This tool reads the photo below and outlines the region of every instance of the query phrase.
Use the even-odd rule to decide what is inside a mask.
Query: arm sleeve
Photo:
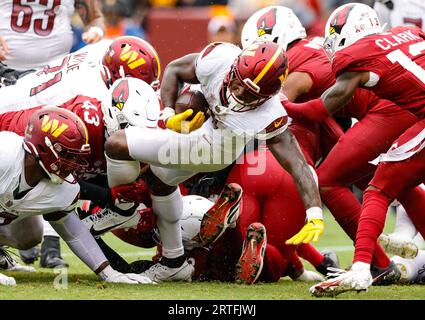
[[[314,122],[321,122],[327,119],[330,115],[323,102],[321,98],[319,98],[303,103],[293,103],[287,100],[282,102],[283,105],[289,116],[295,119]]]
[[[73,252],[93,271],[97,270],[103,263],[108,261],[101,249],[89,231],[78,217],[73,212],[68,214],[62,219],[55,221],[50,221],[50,224],[68,245]]]
[[[102,187],[98,185],[84,181],[79,181],[80,189],[80,199],[93,201],[95,204],[103,208],[110,204],[111,204],[111,194],[109,188]]]

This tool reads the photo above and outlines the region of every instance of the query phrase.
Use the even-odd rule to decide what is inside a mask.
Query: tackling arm
[[[369,72],[346,72],[338,76],[336,83],[325,91],[320,98],[308,101],[308,102],[298,104],[287,101],[283,101],[282,103],[290,116],[297,119],[318,122],[323,121],[348,103],[354,94],[356,89],[366,83],[369,79]]]

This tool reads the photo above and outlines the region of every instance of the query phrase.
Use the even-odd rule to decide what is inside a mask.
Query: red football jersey
[[[100,174],[106,174],[106,160],[104,156],[104,133],[103,114],[101,110],[101,103],[96,99],[83,96],[76,96],[58,107],[66,108],[80,117],[84,122],[87,128],[89,136],[89,143],[91,147],[91,154],[86,157],[86,158],[89,163],[89,167],[82,172],[77,173],[79,179],[88,179]],[[41,108],[41,106],[30,109],[12,112],[8,112],[0,115],[0,131],[11,131],[23,136],[30,116],[34,111]]]
[[[360,72],[367,71],[371,72],[371,79],[366,86],[380,97],[392,101],[401,107],[407,109],[419,117],[423,118],[425,113],[425,35],[419,28],[405,27],[396,27],[385,33],[368,36],[359,40],[353,44],[335,53],[334,59],[332,64],[333,70],[336,76],[343,72]]]
[[[312,80],[313,84],[308,92],[299,96],[294,102],[300,103],[320,97],[323,92],[335,82],[335,78],[332,72],[332,68],[329,60],[322,49],[323,38],[316,37],[308,40],[307,39],[299,41],[287,51],[289,66],[289,72],[301,72],[309,74]],[[319,125],[315,123],[294,120],[290,126],[290,130],[296,137],[300,145],[309,164],[314,165],[323,155],[322,150],[325,145],[333,145],[337,139],[328,135],[329,131],[325,122]]]
[[[287,53],[289,64],[289,72],[301,72],[308,73],[313,81],[313,85],[309,92],[298,97],[295,102],[300,103],[320,97],[323,92],[335,82],[335,78],[332,72],[332,67],[327,57],[322,48],[323,38],[316,37],[310,40],[301,40],[288,50]]]

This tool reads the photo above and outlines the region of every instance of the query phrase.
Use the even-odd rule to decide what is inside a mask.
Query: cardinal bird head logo
[[[118,85],[116,86],[112,93],[112,105],[116,107],[117,107],[121,112],[129,96],[129,91],[128,80],[124,79],[126,80],[116,80],[119,81]]]
[[[271,34],[275,25],[276,25],[276,16],[277,10],[276,8],[272,8],[263,14],[257,21],[257,33],[259,37],[260,37],[265,34]]]

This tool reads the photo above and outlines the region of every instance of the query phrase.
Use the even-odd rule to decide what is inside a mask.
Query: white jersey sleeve
[[[284,131],[287,126],[287,114],[284,108],[283,108],[277,95],[269,99],[263,104],[252,110],[243,112],[232,111],[238,109],[238,104],[228,96],[229,103],[224,107],[221,95],[224,81],[231,67],[238,55],[242,52],[240,48],[228,43],[213,43],[206,47],[199,55],[196,64],[196,75],[201,84],[201,88],[207,101],[216,124],[218,128],[231,130],[235,135],[266,140]]]
[[[50,60],[61,57],[69,52],[72,46],[73,39],[73,35],[71,27],[71,20],[75,10],[74,5],[74,0],[29,1],[29,0],[16,1],[8,0],[4,0],[0,2],[0,36],[2,36],[10,49],[7,58],[4,62],[10,67],[19,70],[35,69],[43,66]]]
[[[78,184],[71,184],[65,182],[61,184],[53,184],[49,179],[42,179],[37,185],[17,200],[16,196],[24,166],[24,162],[25,152],[23,146],[23,138],[11,132],[0,132],[0,144],[1,148],[0,157],[0,225],[23,219],[30,216],[58,212],[66,212],[74,209],[76,200],[80,189]]]
[[[378,15],[381,25],[387,24],[385,30],[399,26],[415,26],[420,28],[425,32],[425,2],[422,0],[392,0],[393,5],[393,9],[390,9],[385,5],[379,2],[375,2],[374,8]]]

